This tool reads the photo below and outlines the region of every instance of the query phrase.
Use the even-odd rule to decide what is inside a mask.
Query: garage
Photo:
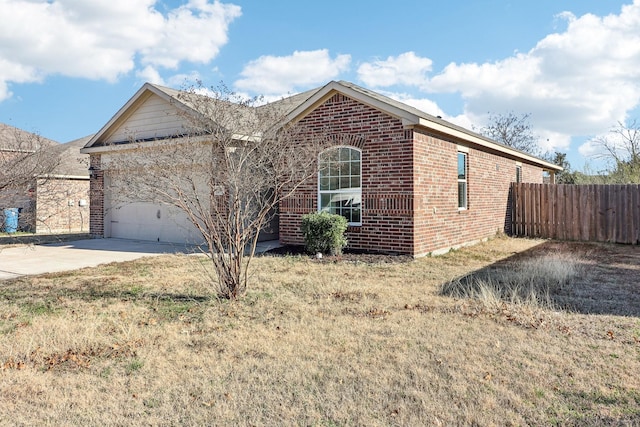
[[[135,202],[112,207],[105,217],[109,221],[105,228],[111,228],[107,232],[109,237],[161,242],[196,244],[202,243],[202,238],[193,225],[182,211],[170,206],[147,203]]]
[[[195,111],[179,97],[179,91],[147,83],[125,104],[99,132],[92,136],[81,152],[90,155],[91,197],[91,235],[97,237],[109,237],[158,242],[196,244],[204,243],[203,237],[184,212],[170,204],[159,203],[155,200],[178,203],[188,200],[196,200],[201,208],[193,210],[201,215],[212,214],[210,199],[212,188],[206,171],[209,166],[203,161],[202,140],[185,138],[193,124],[184,116]],[[273,212],[274,218],[260,233],[259,241],[278,239],[279,226],[277,214]],[[203,153],[210,154],[207,147]]]
[[[132,196],[126,197],[120,189],[127,187],[127,177],[113,178],[106,175],[104,180],[105,192],[104,221],[104,237],[131,239],[147,241],[186,244],[203,244],[203,238],[184,212],[173,206],[164,204],[139,201]]]

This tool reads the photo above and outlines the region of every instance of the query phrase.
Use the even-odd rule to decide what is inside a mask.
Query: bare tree
[[[22,221],[31,225],[35,225],[35,212],[33,208],[35,192],[38,179],[42,182],[53,172],[60,160],[58,156],[53,155],[52,148],[58,144],[39,135],[21,130],[5,124],[0,124],[0,208],[23,208]]]
[[[540,155],[540,149],[529,122],[530,114],[515,115],[512,111],[507,114],[496,115],[492,114],[489,115],[489,124],[478,131],[485,136],[503,144],[521,151],[534,155]]]
[[[190,107],[183,115],[187,123],[182,136],[168,140],[129,143],[124,151],[115,151],[108,162],[102,165],[106,177],[121,177],[110,181],[122,186],[109,191],[123,203],[133,200],[169,205],[180,211],[201,235],[217,276],[217,292],[222,297],[236,300],[247,288],[249,265],[254,255],[259,234],[272,217],[280,201],[288,197],[306,180],[316,176],[317,157],[324,143],[322,136],[304,133],[294,125],[284,123],[283,116],[288,110],[286,100],[260,106],[259,99],[245,99],[231,92],[223,86],[208,90],[207,96],[200,95],[202,88],[189,89],[177,96],[179,102]]]
[[[628,125],[624,123],[620,122],[610,130],[609,135],[596,139],[596,145],[600,146],[603,150],[599,157],[609,162],[613,169],[609,175],[611,183],[640,183],[640,124],[634,119]]]

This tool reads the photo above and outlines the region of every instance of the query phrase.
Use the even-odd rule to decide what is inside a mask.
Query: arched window
[[[349,225],[361,225],[361,151],[355,148],[347,147],[334,147],[326,150],[319,155],[319,210],[341,215],[348,219]]]

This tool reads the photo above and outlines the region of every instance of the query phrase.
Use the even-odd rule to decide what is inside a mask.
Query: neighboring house
[[[33,231],[35,207],[35,198],[36,182],[35,177],[39,171],[52,169],[53,164],[49,162],[52,157],[45,151],[59,143],[15,127],[0,123],[0,231],[4,231],[5,221],[4,213],[8,210],[15,210],[19,211],[18,224],[20,229]]]
[[[85,145],[89,137],[63,144],[36,135],[4,124],[0,124],[0,166],[3,170],[0,186],[0,218],[5,209],[18,209],[18,228],[23,231],[34,231],[38,233],[87,232],[89,225],[89,189],[88,156],[80,153],[79,149]]]
[[[333,81],[321,88],[278,101],[289,122],[296,122],[310,131],[326,132],[329,128],[333,146],[321,154],[318,160],[322,174],[306,183],[291,197],[282,202],[279,208],[279,239],[284,244],[302,244],[301,215],[318,210],[327,210],[344,215],[349,221],[347,236],[350,248],[386,252],[405,253],[417,256],[438,252],[483,239],[504,231],[510,215],[508,205],[510,183],[517,180],[541,183],[545,172],[551,175],[560,170],[556,165],[506,146],[402,103],[350,83]],[[90,231],[95,237],[120,237],[173,242],[194,240],[194,231],[185,217],[167,207],[131,200],[125,205],[111,206],[109,191],[110,184],[101,169],[101,164],[119,148],[132,141],[169,140],[180,138],[185,126],[183,112],[190,108],[178,99],[178,91],[146,83],[87,144],[82,152],[90,155],[93,170]]]
[[[59,160],[51,172],[45,176],[39,177],[35,193],[35,232],[40,233],[52,233],[89,232],[89,193],[90,189],[89,178],[89,155],[79,153],[81,148],[91,139],[92,135],[63,144],[51,148],[52,155]]]

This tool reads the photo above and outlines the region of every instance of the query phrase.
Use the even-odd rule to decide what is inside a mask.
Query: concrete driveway
[[[0,246],[0,281],[25,275],[32,275],[71,270],[113,262],[127,261],[149,256],[178,253],[201,253],[197,246],[111,238],[105,239],[90,239],[39,245]],[[256,248],[256,253],[261,253],[279,246],[279,241],[259,242]]]
[[[41,245],[25,245],[0,247],[0,281],[24,275],[31,275],[63,271],[95,266],[106,263],[133,260],[142,257],[173,253],[192,253],[197,252],[197,247],[175,244],[108,238],[110,239],[91,239]]]

